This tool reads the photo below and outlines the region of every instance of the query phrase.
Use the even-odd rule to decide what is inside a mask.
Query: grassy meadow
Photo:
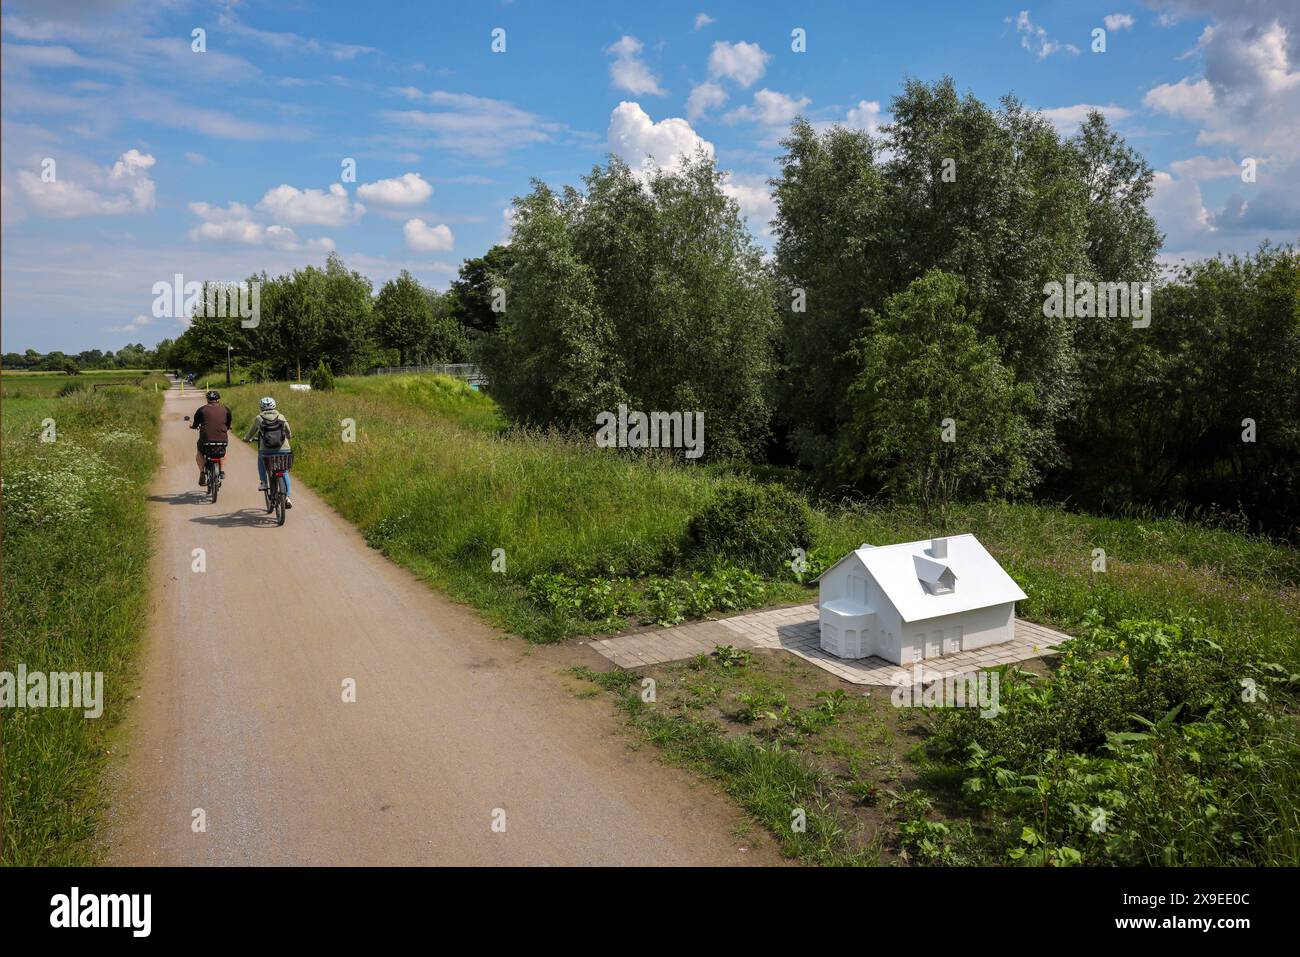
[[[974,531],[1029,594],[1019,614],[1079,636],[1061,659],[1002,671],[1012,716],[970,724],[967,714],[892,706],[887,689],[845,691],[836,678],[793,659],[720,650],[711,657],[647,669],[661,688],[655,705],[639,699],[640,673],[575,671],[573,694],[609,694],[635,728],[672,760],[716,779],[786,853],[804,862],[830,864],[1262,864],[1300,862],[1300,746],[1295,723],[1295,691],[1300,682],[1300,561],[1293,549],[1263,539],[1160,517],[1102,518],[1034,504],[978,503],[955,507],[944,530],[908,506],[814,502],[807,578],[856,545],[926,538],[938,532]],[[664,459],[616,454],[576,437],[509,429],[488,397],[443,376],[343,377],[333,391],[293,392],[283,386],[250,386],[226,392],[241,427],[251,420],[258,396],[270,391],[294,426],[295,472],[360,529],[373,546],[512,632],[543,642],[762,605],[814,600],[795,574],[715,581],[694,562],[684,539],[690,519],[726,484],[757,473],[747,468],[681,466]],[[806,810],[808,829],[795,833],[787,826],[792,801]],[[1103,834],[1086,825],[1099,812],[1119,823]],[[1238,684],[1258,681],[1259,697],[1246,702]],[[664,595],[679,585],[677,604],[664,612]],[[348,419],[355,423],[355,442],[343,441]]]
[[[74,391],[83,390],[91,391],[106,386],[127,385],[141,387],[152,391],[156,388],[160,391],[168,388],[170,380],[161,372],[146,370],[115,369],[111,370],[90,370],[71,376],[61,372],[44,372],[21,370],[6,370],[0,377],[0,395],[3,399],[54,397]]]
[[[2,420],[3,507],[0,516],[3,557],[3,643],[0,647],[0,670],[16,673],[21,662],[29,672],[103,672],[103,713],[94,719],[73,708],[8,708],[3,712],[2,863],[6,865],[69,865],[91,863],[90,839],[101,802],[100,778],[110,731],[123,712],[148,608],[150,539],[145,492],[156,467],[155,437],[161,398],[150,388],[124,386],[57,397],[54,390],[12,397],[6,372]],[[24,391],[45,378],[18,374]],[[40,440],[52,421],[54,442]]]

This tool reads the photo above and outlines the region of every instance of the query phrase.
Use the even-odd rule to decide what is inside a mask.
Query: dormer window
[[[955,592],[956,578],[950,566],[946,563],[922,556],[915,556],[914,561],[917,577],[924,590],[929,594],[934,595],[950,594]]]

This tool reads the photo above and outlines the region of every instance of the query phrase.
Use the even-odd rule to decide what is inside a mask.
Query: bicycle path
[[[166,392],[160,435],[162,464],[151,500],[157,528],[152,621],[143,652],[139,696],[121,736],[127,753],[116,761],[104,857],[110,864],[517,864],[710,865],[780,863],[770,842],[755,850],[732,833],[741,816],[714,786],[654,760],[653,750],[633,750],[608,707],[573,698],[553,656],[501,635],[365,545],[362,537],[298,480],[285,526],[275,527],[257,490],[254,451],[232,440],[220,500],[212,505],[198,486],[194,434],[182,419],[203,401],[189,389]],[[355,702],[344,701],[347,681],[355,682]]]

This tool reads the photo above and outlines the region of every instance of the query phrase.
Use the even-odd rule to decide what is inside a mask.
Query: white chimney
[[[947,539],[943,537],[932,538],[930,552],[931,558],[942,559],[947,558]]]

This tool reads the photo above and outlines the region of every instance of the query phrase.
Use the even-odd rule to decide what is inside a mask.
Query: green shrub
[[[748,568],[761,573],[776,575],[789,568],[793,548],[807,548],[812,536],[812,515],[806,500],[781,486],[736,482],[725,485],[690,521],[687,531],[688,548],[696,558],[709,562],[723,562]]]
[[[315,370],[311,373],[309,381],[311,386],[314,391],[329,391],[335,388],[334,376],[329,367],[322,359]]]

